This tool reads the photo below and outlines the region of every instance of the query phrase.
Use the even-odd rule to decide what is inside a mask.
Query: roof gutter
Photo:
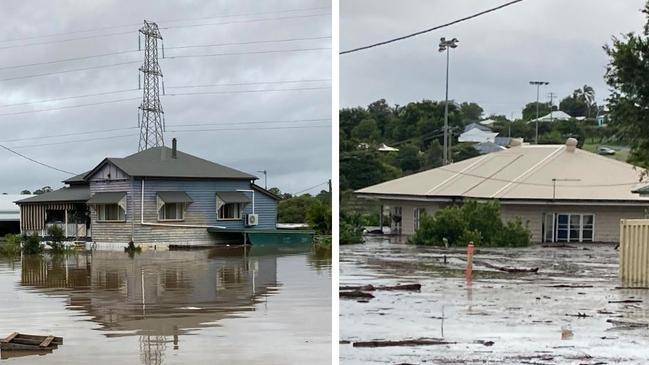
[[[141,219],[140,224],[144,226],[156,226],[167,227],[190,228],[212,228],[225,229],[228,227],[221,226],[199,225],[187,225],[168,223],[162,223],[144,222],[144,204],[145,180],[146,179],[142,178],[141,183]]]

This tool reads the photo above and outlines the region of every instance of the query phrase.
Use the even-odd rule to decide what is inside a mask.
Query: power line
[[[126,31],[109,33],[105,33],[80,37],[61,39],[63,40],[53,40],[40,42],[28,43],[12,45],[4,46],[0,46],[0,50],[31,46],[46,45],[60,43],[70,42],[72,41],[90,39],[104,37],[108,37],[120,35],[133,34],[134,30],[130,30]]]
[[[171,123],[167,123],[167,126],[178,127],[190,127],[216,125],[242,125],[265,124],[288,124],[297,123],[322,122],[331,121],[331,118],[314,118],[312,119],[277,120],[251,121],[243,121],[235,122],[231,121],[227,122],[205,122],[195,123],[191,122],[187,123],[183,122]],[[86,135],[100,133],[138,129],[138,127],[124,127],[122,128],[117,128],[94,130],[82,132],[76,132],[51,135],[34,137],[30,137],[10,139],[0,141],[0,143],[15,142],[34,140],[48,139],[64,137]]]
[[[170,47],[166,47],[166,49],[181,49],[192,48],[215,47],[225,46],[240,45],[260,44],[271,43],[277,43],[299,41],[312,40],[331,39],[331,36],[319,36],[317,37],[289,38],[288,39],[268,40],[248,41],[242,42],[232,42],[212,44],[195,45],[191,45]]]
[[[20,68],[34,66],[46,65],[66,62],[82,60],[117,55],[130,53],[139,52],[138,50],[126,50],[124,51],[119,51],[108,53],[93,55],[77,57],[65,59],[51,61],[47,61],[35,63],[18,65],[4,66],[0,67],[0,70]]]
[[[20,76],[0,79],[0,81],[8,81],[25,79],[39,77],[48,76],[58,74],[75,72],[99,69],[103,68],[120,66],[140,63],[142,61],[128,61],[130,62],[125,62],[93,66],[66,70],[49,72],[37,74]]]
[[[295,52],[312,51],[321,50],[330,50],[330,47],[324,47],[322,48],[302,48],[298,49],[276,50],[260,51],[234,52],[213,54],[201,55],[185,55],[169,56],[164,59],[194,58],[205,57],[226,56],[256,54],[267,54],[274,53]],[[128,62],[123,62],[79,68],[70,69],[66,70],[49,72],[37,74],[20,76],[0,79],[0,81],[8,81],[24,79],[47,76],[58,74],[92,70],[104,68],[135,64],[142,62],[140,61],[126,61]]]
[[[257,44],[278,43],[310,40],[331,39],[331,36],[319,36],[317,37],[291,38],[284,39],[236,42],[221,43],[217,44],[197,45],[193,45],[170,47],[166,47],[166,49],[202,48],[223,46],[244,45]],[[58,60],[39,62],[27,64],[4,66],[0,66],[0,70],[14,69],[35,66],[47,65],[75,61],[125,54],[139,52],[139,50],[124,50],[122,51],[118,51],[94,55],[82,56]]]
[[[30,161],[38,164],[51,169],[68,174],[73,175],[77,175],[77,174],[64,170],[58,168],[42,162],[36,160],[22,154],[7,147],[3,145],[0,145],[0,147],[14,154]]]
[[[244,128],[225,128],[203,129],[179,130],[170,130],[166,132],[176,133],[197,132],[220,131],[240,131],[242,130],[247,131],[270,130],[298,129],[313,128],[331,128],[333,125],[309,125],[305,126],[292,126],[270,127],[266,127]]]
[[[423,30],[403,36],[372,44],[340,52],[340,55],[352,53],[371,48],[384,45],[395,42],[403,40],[420,35],[439,29],[446,27],[471,19],[475,18],[488,13],[492,12],[523,1],[524,0],[514,0],[499,6],[465,17],[447,23]]]
[[[305,79],[301,80],[280,80],[268,81],[248,82],[226,83],[203,84],[197,85],[171,86],[166,86],[166,89],[173,89],[196,88],[212,87],[225,86],[243,86],[254,85],[277,84],[287,84],[300,83],[323,82],[330,82],[332,79]]]
[[[318,90],[330,89],[332,87],[307,87],[305,88],[298,88],[276,89],[247,90],[227,91],[212,91],[198,92],[176,93],[168,93],[164,96],[176,96],[199,95],[206,95],[229,94],[256,93],[271,92],[301,91]]]
[[[207,57],[228,56],[237,55],[260,54],[268,54],[275,53],[294,52],[313,51],[322,50],[331,50],[331,47],[319,47],[317,48],[304,48],[294,49],[278,50],[256,51],[238,52],[218,53],[214,54],[192,55],[186,55],[166,56],[165,59],[189,58],[202,57]]]
[[[187,133],[200,132],[223,131],[246,131],[251,132],[262,130],[275,130],[298,129],[323,128],[331,128],[331,125],[309,125],[305,126],[288,126],[266,127],[244,128],[225,128],[203,129],[177,130],[167,130],[168,133]],[[71,140],[39,144],[20,145],[12,146],[12,148],[27,148],[60,145],[65,145],[73,143],[81,143],[102,140],[109,140],[127,137],[135,137],[139,134],[132,133],[125,134],[102,137],[80,139],[76,140]]]
[[[72,31],[53,33],[41,35],[1,40],[0,43],[3,43],[42,38],[46,38],[67,35],[100,31],[129,27],[136,27],[141,25],[141,23],[134,23],[132,24],[128,24],[102,27]],[[185,19],[165,20],[160,22],[167,23],[189,21],[194,21],[214,19],[220,18],[235,17],[257,15],[262,15],[302,11],[323,10],[330,10],[330,7],[316,7],[312,8],[303,8],[279,10],[266,12],[245,13],[224,15],[212,17]]]
[[[17,112],[5,113],[0,114],[0,117],[36,113],[54,111],[83,107],[101,105],[116,103],[137,100],[141,98],[124,98],[126,99],[121,99],[99,102],[89,103],[76,105],[66,106],[54,108],[35,110]]]
[[[295,196],[296,196],[311,190],[322,185],[328,184],[329,182],[329,180],[325,181],[313,186],[306,189],[304,189],[293,194]]]
[[[167,126],[180,127],[190,127],[212,125],[228,125],[251,124],[264,124],[285,123],[289,123],[316,122],[320,122],[331,121],[331,118],[315,118],[311,119],[307,119],[285,120],[277,120],[255,121],[233,122],[205,122],[195,123],[191,122],[187,123],[167,123]]]
[[[129,92],[133,91],[137,91],[140,89],[134,88],[132,89],[125,89],[112,91],[108,91],[96,93],[80,95],[63,97],[59,98],[43,99],[35,101],[10,104],[6,104],[0,105],[0,108],[5,108],[17,106],[29,105],[50,102],[57,101],[61,101],[74,99],[81,98],[96,96],[102,96],[115,94]]]
[[[224,25],[239,24],[259,22],[268,21],[272,21],[293,19],[306,18],[324,16],[331,15],[331,13],[318,13],[320,14],[300,15],[283,17],[269,18],[254,19],[235,21],[216,23],[212,23],[194,24],[184,25],[170,26],[159,28],[162,29],[173,29],[192,28],[206,26],[215,26]]]
[[[200,88],[218,86],[236,86],[255,85],[278,84],[286,84],[314,82],[322,82],[331,81],[331,79],[312,79],[308,80],[290,80],[270,81],[252,82],[230,83],[221,83],[197,85],[171,86],[172,87],[167,86],[166,89],[175,89]],[[34,101],[0,105],[0,108],[3,108],[43,103],[76,99],[97,96],[102,96],[136,91],[140,90],[136,88],[125,89],[78,95],[57,98],[43,99]]]

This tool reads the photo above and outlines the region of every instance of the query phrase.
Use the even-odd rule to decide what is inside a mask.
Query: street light
[[[536,128],[535,137],[535,144],[538,144],[538,133],[539,113],[539,90],[540,86],[549,84],[549,82],[545,81],[530,81],[529,84],[531,85],[535,85],[536,87],[537,92],[536,105],[536,123],[535,130]]]
[[[449,163],[448,139],[448,91],[449,69],[449,52],[451,48],[456,48],[459,41],[456,37],[447,41],[445,37],[441,37],[439,45],[439,52],[443,52],[446,51],[446,77],[445,100],[444,129],[443,157],[443,164],[446,165]]]
[[[263,173],[264,175],[264,189],[268,190],[267,185],[267,170],[259,170],[256,172]]]

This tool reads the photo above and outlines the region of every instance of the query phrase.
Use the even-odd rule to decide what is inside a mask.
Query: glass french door
[[[594,237],[594,214],[589,214],[556,213],[555,215],[554,234],[554,238],[553,242],[592,242]]]

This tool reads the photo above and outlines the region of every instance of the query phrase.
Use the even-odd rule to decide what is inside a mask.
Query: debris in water
[[[354,290],[352,291],[343,291],[339,292],[339,297],[342,298],[348,298],[353,299],[362,298],[371,299],[375,296],[369,293],[363,292],[359,290]]]
[[[401,340],[380,340],[368,341],[354,342],[352,347],[383,347],[406,346],[415,346],[438,345],[443,345],[454,344],[457,342],[451,342],[444,340],[440,339],[420,338],[421,339]]]
[[[384,290],[387,291],[400,291],[398,290],[407,291],[417,291],[421,290],[421,284],[404,284],[392,286],[374,286],[370,284],[362,286],[343,286],[339,288],[339,290],[368,291]]]

